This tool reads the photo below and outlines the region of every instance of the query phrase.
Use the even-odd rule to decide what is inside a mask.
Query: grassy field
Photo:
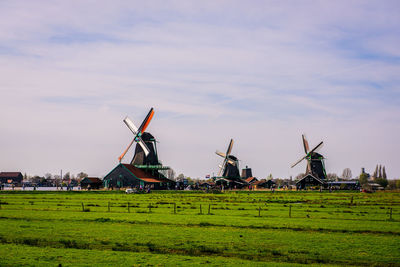
[[[319,265],[335,266],[339,265],[400,266],[400,192],[390,192],[367,194],[356,192],[333,193],[323,192],[229,192],[218,194],[208,194],[201,192],[153,192],[149,194],[125,194],[121,192],[24,192],[0,192],[0,266],[58,266],[78,266],[82,265],[103,266],[147,266],[151,265],[168,266],[208,265],[283,266]]]

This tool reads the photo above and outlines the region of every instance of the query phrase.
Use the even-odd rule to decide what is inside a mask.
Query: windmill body
[[[149,132],[145,132],[154,114],[153,108],[152,107],[139,128],[127,117],[123,121],[133,134],[134,136],[132,140],[119,158],[119,164],[108,174],[104,178],[104,183],[106,188],[116,188],[126,187],[162,189],[171,189],[175,187],[175,182],[166,178],[163,172],[171,169],[167,166],[163,166],[159,160],[157,150],[156,141],[153,135]],[[124,163],[121,162],[131,147],[135,142],[136,144],[135,152],[130,164]]]
[[[223,153],[216,150],[216,154],[224,158],[222,165],[218,166],[220,167],[218,177],[214,177],[216,184],[223,184],[226,186],[232,187],[236,186],[237,187],[241,187],[245,185],[245,182],[241,179],[239,169],[239,162],[238,158],[231,154],[232,149],[234,141],[231,139],[227,149],[227,153]]]
[[[157,152],[156,141],[154,137],[151,133],[147,132],[144,132],[141,137],[143,141],[149,150],[149,152],[146,156],[145,150],[143,150],[142,146],[138,145],[136,145],[135,152],[131,162],[132,165],[142,166],[143,165],[160,165],[158,158]]]
[[[308,142],[305,136],[302,134],[303,143],[305,154],[306,155],[291,166],[292,168],[304,160],[306,160],[307,164],[305,175],[304,177],[300,179],[297,183],[299,188],[304,188],[309,185],[315,185],[326,186],[326,174],[324,162],[324,158],[322,154],[315,152],[323,146],[323,142],[321,142],[311,150],[309,148]]]

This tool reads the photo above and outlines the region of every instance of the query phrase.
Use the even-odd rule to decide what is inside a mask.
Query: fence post
[[[148,207],[149,209],[149,213],[151,213],[151,205],[150,203]]]
[[[81,205],[82,207],[82,211],[84,211],[84,205],[82,201]]]
[[[202,214],[202,205],[200,203],[200,214]]]
[[[176,214],[176,203],[174,203],[174,214]]]
[[[350,205],[353,205],[353,195],[351,198],[351,201]]]
[[[291,210],[292,206],[290,204],[289,209],[289,218],[291,218]]]
[[[208,211],[208,215],[212,214],[210,213],[211,209],[211,204],[209,204]]]
[[[261,217],[261,207],[259,206],[258,212],[259,211],[258,217]]]
[[[110,212],[110,202],[108,202],[108,212]]]
[[[390,208],[390,220],[392,220],[392,208]]]
[[[128,213],[130,213],[130,203],[128,201],[127,205],[128,209]]]

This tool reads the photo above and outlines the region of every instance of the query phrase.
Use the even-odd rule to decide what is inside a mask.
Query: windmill
[[[309,146],[307,139],[303,133],[302,137],[305,154],[305,156],[303,157],[291,166],[291,168],[295,167],[299,163],[304,160],[307,160],[306,175],[309,174],[313,175],[315,177],[323,180],[326,179],[326,175],[324,163],[324,157],[320,154],[316,152],[323,145],[323,141],[322,141],[310,151]]]
[[[220,178],[221,176],[230,180],[240,180],[239,168],[239,164],[238,160],[235,156],[231,155],[231,153],[234,141],[231,139],[227,149],[226,153],[221,153],[223,152],[216,151],[216,154],[224,158],[222,165],[219,165],[220,169],[218,175]]]
[[[130,118],[126,117],[123,121],[131,131],[134,136],[132,140],[128,146],[118,159],[120,163],[124,157],[129,150],[132,144],[136,142],[140,146],[136,146],[135,154],[130,164],[141,165],[152,164],[158,164],[157,152],[156,147],[156,143],[154,137],[149,133],[145,132],[149,124],[153,117],[154,113],[154,109],[152,107],[149,112],[138,129]]]
[[[149,188],[162,190],[165,189],[170,189],[175,187],[176,182],[165,177],[165,172],[170,169],[170,167],[162,165],[158,158],[156,143],[156,141],[153,135],[146,131],[154,115],[154,110],[152,107],[139,127],[137,127],[127,116],[123,121],[133,134],[133,139],[118,159],[120,163],[114,168],[104,177],[103,181],[106,188],[113,189],[114,187],[119,188],[134,187],[140,189]],[[135,142],[136,144],[135,153],[130,163],[123,163],[121,162],[131,147]]]

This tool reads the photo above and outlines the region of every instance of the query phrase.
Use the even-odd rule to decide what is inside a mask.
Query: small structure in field
[[[82,189],[89,189],[87,190],[94,189],[98,189],[102,188],[103,184],[103,181],[100,179],[96,177],[85,177],[85,178],[81,180],[80,185]]]
[[[5,184],[3,183],[16,184],[21,184],[23,179],[23,176],[21,172],[1,172],[0,175],[0,183]]]

